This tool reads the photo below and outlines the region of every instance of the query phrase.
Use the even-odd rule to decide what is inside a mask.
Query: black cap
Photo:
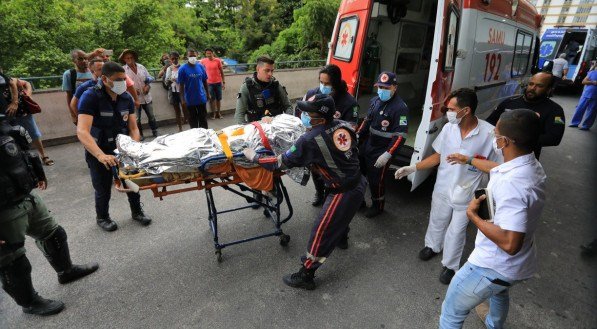
[[[333,119],[335,111],[335,103],[332,97],[328,95],[321,94],[317,94],[306,101],[298,101],[297,105],[300,110],[304,112],[313,112],[321,114],[321,116],[328,120]]]

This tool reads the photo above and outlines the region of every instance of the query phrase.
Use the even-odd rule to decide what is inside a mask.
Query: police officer
[[[309,100],[314,96],[318,94],[331,95],[334,100],[335,106],[334,119],[346,121],[356,127],[358,123],[359,106],[356,100],[348,91],[347,84],[342,78],[341,71],[339,67],[333,64],[329,64],[319,71],[319,87],[314,89],[308,90],[303,100]],[[314,184],[316,189],[316,193],[312,205],[315,206],[320,206],[323,204],[325,192],[323,178],[314,171],[312,174]]]
[[[372,205],[365,214],[368,219],[379,215],[383,212],[385,191],[384,184],[384,176],[390,160],[404,143],[407,137],[408,121],[408,108],[404,101],[396,94],[397,86],[396,75],[391,72],[381,72],[375,85],[378,89],[378,95],[371,100],[370,107],[367,116],[358,129],[357,134],[360,144],[361,167],[365,170],[371,191]]]
[[[238,94],[235,113],[235,119],[238,124],[244,124],[248,122],[258,121],[265,117],[270,117],[264,122],[271,122],[271,117],[284,113],[291,113],[291,105],[286,90],[273,76],[275,61],[263,55],[257,59],[256,67],[256,71],[251,77],[247,77],[242,85]]]
[[[66,232],[53,218],[48,211],[42,199],[31,191],[36,187],[45,190],[47,183],[41,161],[38,156],[28,152],[31,139],[25,129],[19,126],[11,126],[6,122],[4,114],[0,114],[0,278],[3,288],[22,308],[23,312],[31,314],[44,315],[56,314],[64,308],[64,304],[59,301],[49,300],[39,296],[33,287],[31,277],[31,265],[25,254],[25,234],[34,237],[37,245],[57,273],[59,283],[66,284],[90,274],[97,270],[99,265],[95,263],[84,265],[73,265],[70,256]]]
[[[261,120],[267,123],[271,123],[273,116],[285,113],[291,114],[292,108],[286,90],[273,76],[275,61],[266,56],[260,56],[256,62],[256,72],[250,77],[246,78],[238,93],[235,114],[235,119],[238,124],[245,124],[249,122],[257,121]],[[261,195],[256,193],[252,195],[256,201],[261,201]],[[251,207],[255,209],[259,208],[259,203],[255,201]]]
[[[116,147],[115,139],[118,134],[129,134],[135,141],[140,141],[140,134],[137,126],[133,98],[126,92],[126,75],[124,69],[118,64],[114,62],[106,62],[102,68],[101,80],[95,87],[84,92],[78,104],[78,116],[77,135],[86,150],[85,155],[90,172],[92,183],[95,190],[95,201],[97,220],[97,224],[106,231],[113,231],[117,229],[117,224],[109,217],[109,203],[113,178],[111,168],[117,166],[117,161],[113,152]],[[139,193],[127,193],[132,214],[132,218],[145,226],[151,224],[151,219],[144,214],[141,206]]]
[[[321,211],[315,222],[309,239],[307,253],[301,258],[302,266],[298,272],[286,276],[282,279],[288,286],[310,290],[315,289],[314,272],[327,258],[339,243],[346,243],[349,224],[363,200],[366,187],[366,180],[361,173],[358,159],[356,137],[353,128],[349,123],[334,119],[335,106],[332,96],[319,94],[311,101],[300,101],[296,104],[302,112],[301,119],[303,123],[309,130],[285,153],[276,157],[264,157],[256,154],[253,149],[247,149],[243,151],[247,159],[251,160],[270,170],[297,167],[310,166],[312,171],[316,171],[323,177],[328,194]]]

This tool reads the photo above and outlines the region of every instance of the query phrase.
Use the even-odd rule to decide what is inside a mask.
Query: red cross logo
[[[348,42],[348,35],[347,31],[344,31],[342,35],[341,45],[345,47]]]
[[[338,135],[338,140],[339,144],[343,146],[347,145],[348,140],[347,139],[345,134],[343,133],[342,133]]]
[[[344,152],[348,151],[351,147],[351,137],[348,132],[344,129],[343,128],[336,130],[333,135],[333,140],[335,145],[340,151]]]

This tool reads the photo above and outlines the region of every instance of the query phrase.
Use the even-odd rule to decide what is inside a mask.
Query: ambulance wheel
[[[280,245],[286,247],[284,246],[288,246],[290,240],[290,236],[285,234],[282,234],[280,237]]]
[[[222,257],[222,253],[220,249],[216,250],[215,252],[217,259],[218,263],[221,263],[223,261]]]

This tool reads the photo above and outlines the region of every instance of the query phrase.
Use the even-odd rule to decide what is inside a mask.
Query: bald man
[[[541,72],[532,76],[525,91],[522,95],[515,96],[500,103],[494,111],[489,116],[486,121],[495,126],[502,113],[516,109],[529,109],[535,112],[540,118],[540,122],[542,129],[539,139],[539,143],[534,150],[534,154],[538,160],[543,146],[558,146],[562,138],[565,127],[565,118],[563,108],[548,97],[549,92],[552,88],[555,81],[554,76],[548,72]]]

